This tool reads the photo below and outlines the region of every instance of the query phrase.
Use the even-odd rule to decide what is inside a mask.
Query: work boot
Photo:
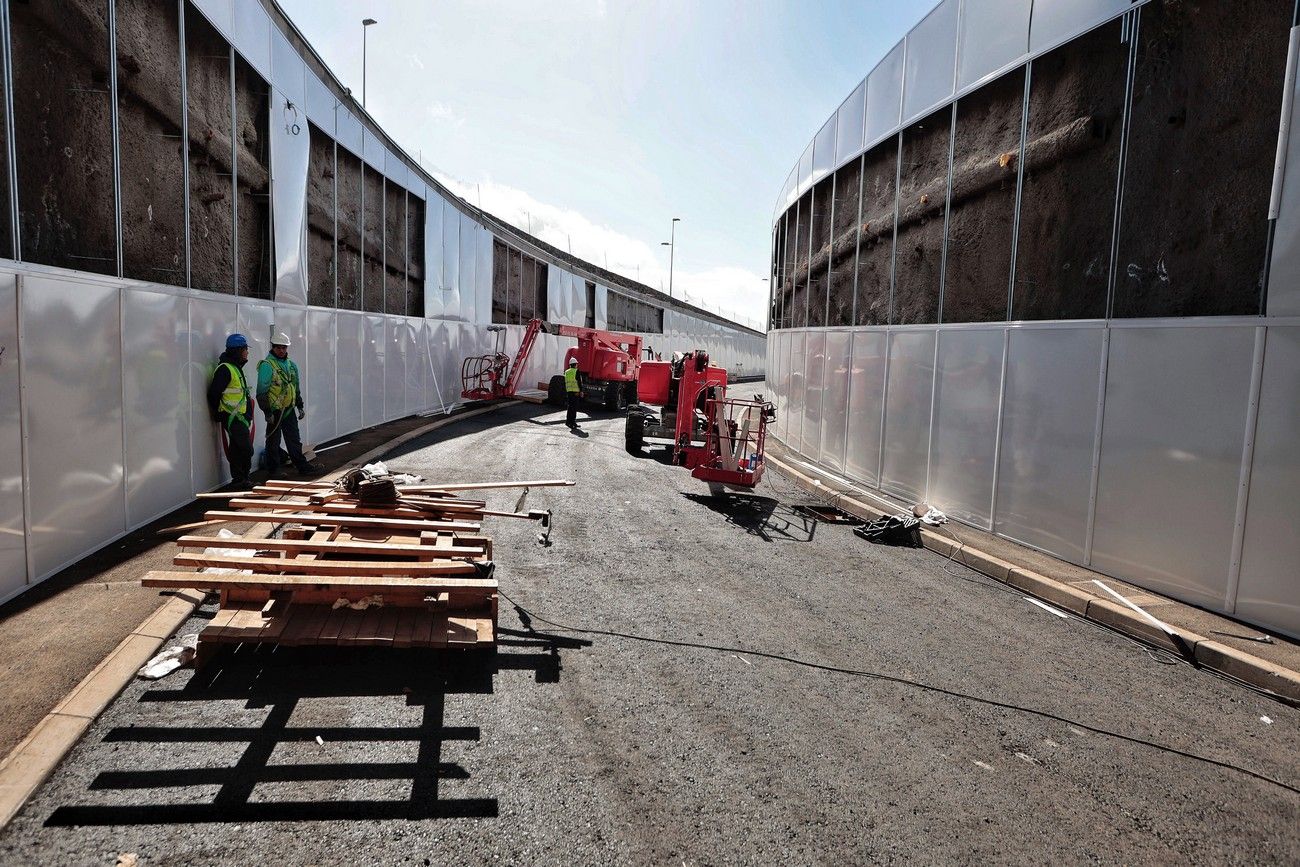
[[[304,475],[321,472],[325,469],[323,464],[312,462],[296,467],[297,471],[300,475]]]

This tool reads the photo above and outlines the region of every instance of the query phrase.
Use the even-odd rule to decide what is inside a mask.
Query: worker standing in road
[[[576,416],[580,394],[580,388],[578,378],[578,362],[577,358],[572,358],[564,374],[567,403],[567,410],[566,425],[572,429],[578,428]]]
[[[242,369],[248,360],[249,352],[248,342],[242,334],[234,333],[227,337],[224,351],[220,357],[207,391],[207,399],[211,417],[219,426],[223,446],[230,468],[233,484],[248,485],[253,453],[253,415],[251,395]]]
[[[266,446],[266,466],[273,476],[279,468],[281,460],[280,442],[282,437],[289,457],[300,474],[322,468],[307,461],[303,453],[298,421],[306,417],[298,368],[288,357],[290,339],[285,333],[278,333],[272,338],[270,354],[258,364],[257,404],[262,410],[267,423]]]

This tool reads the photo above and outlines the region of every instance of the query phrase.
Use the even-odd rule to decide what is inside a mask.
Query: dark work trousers
[[[576,417],[579,401],[579,393],[575,392],[567,392],[567,408],[566,425],[573,427],[577,425]]]
[[[223,446],[229,464],[233,483],[248,484],[253,454],[253,436],[251,425],[240,416],[236,416],[228,425],[220,424]]]
[[[267,417],[266,458],[266,466],[273,474],[280,466],[280,445],[282,436],[289,458],[300,472],[309,466],[303,454],[298,422],[294,406],[280,412]]]

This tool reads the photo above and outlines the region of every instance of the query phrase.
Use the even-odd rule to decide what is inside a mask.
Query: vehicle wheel
[[[646,417],[644,413],[632,411],[627,414],[625,425],[625,445],[628,453],[637,456],[641,454],[644,441],[644,432]]]
[[[605,409],[611,412],[617,412],[623,408],[622,393],[621,384],[616,382],[610,382],[605,385],[603,402]]]
[[[552,405],[563,408],[567,405],[566,396],[565,381],[563,375],[555,375],[549,380],[547,402]]]

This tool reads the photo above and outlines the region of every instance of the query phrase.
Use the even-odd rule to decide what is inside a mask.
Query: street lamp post
[[[673,276],[675,252],[675,224],[680,221],[680,218],[672,218],[670,226],[670,242],[661,242],[661,246],[670,246],[670,262],[669,291],[670,299],[673,299]]]
[[[377,23],[376,19],[370,18],[366,18],[362,20],[363,32],[363,109],[366,105],[366,74],[367,70],[366,53],[366,39],[368,27]]]

